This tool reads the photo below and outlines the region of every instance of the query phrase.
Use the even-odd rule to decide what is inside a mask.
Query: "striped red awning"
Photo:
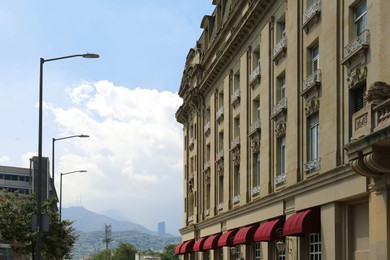
[[[278,230],[282,231],[283,227],[284,222],[284,218],[277,218],[279,219],[270,220],[263,223],[256,230],[254,236],[254,242],[277,240],[278,240],[282,234],[282,232],[278,235],[277,230]]]
[[[218,247],[218,243],[219,239],[221,236],[221,234],[220,233],[208,237],[205,241],[203,247],[204,250],[217,249]]]
[[[227,246],[233,246],[233,241],[234,237],[238,230],[239,229],[234,229],[229,231],[228,231],[222,234],[218,240],[218,247]]]
[[[180,254],[184,254],[193,252],[193,246],[195,242],[195,240],[190,240],[185,242],[184,242],[180,248]]]
[[[183,244],[183,243],[184,242],[180,243],[175,247],[174,254],[176,255],[180,254],[180,249]]]
[[[255,225],[247,226],[240,229],[234,237],[233,244],[234,245],[244,244],[248,244],[252,242],[254,234],[258,226],[256,223]]]
[[[198,251],[203,251],[204,249],[204,244],[206,240],[207,237],[202,237],[204,238],[201,238],[195,241],[193,248],[193,251],[197,252]]]
[[[319,208],[312,208],[295,214],[289,217],[284,225],[283,232],[283,236],[298,236],[302,235],[306,233],[319,233],[321,228],[320,213]]]

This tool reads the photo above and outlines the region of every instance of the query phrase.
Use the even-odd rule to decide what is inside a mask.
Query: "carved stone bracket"
[[[252,153],[259,153],[260,151],[260,140],[256,139],[257,140],[252,140],[251,146],[252,150]]]
[[[388,152],[380,151],[373,151],[369,153],[364,155],[360,155],[359,157],[355,158],[351,161],[351,166],[354,171],[363,176],[368,177],[374,177],[372,178],[380,177],[385,174],[390,174],[390,160],[388,160],[390,155]]]
[[[307,117],[308,117],[318,112],[319,110],[319,106],[320,104],[319,99],[311,99],[313,100],[309,100],[306,102],[305,111]]]
[[[285,136],[286,130],[286,123],[282,122],[282,123],[277,124],[274,131],[275,131],[275,132],[277,138],[284,136]]]
[[[355,87],[359,85],[359,83],[363,82],[367,77],[367,66],[360,66],[351,70],[349,74],[348,72],[348,77],[347,79],[348,85],[350,89]]]
[[[240,154],[239,150],[233,153],[233,160],[232,158],[233,162],[233,165],[236,166],[240,165]]]
[[[378,104],[387,99],[390,98],[390,86],[383,82],[377,81],[379,82],[375,82],[372,84],[370,86],[367,90],[364,96],[367,102]]]

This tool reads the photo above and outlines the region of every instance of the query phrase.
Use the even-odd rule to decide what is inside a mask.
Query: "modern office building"
[[[390,157],[390,0],[345,0],[341,1],[299,0],[213,0],[214,10],[211,15],[206,15],[201,22],[202,34],[187,56],[179,94],[184,100],[176,115],[177,121],[183,124],[184,146],[184,203],[183,226],[180,230],[183,242],[176,247],[175,252],[183,259],[329,259],[390,259],[390,210],[389,205]]]
[[[0,192],[18,192],[22,194],[31,194],[31,177],[30,172],[31,172],[29,168],[14,167],[6,166],[0,166]]]

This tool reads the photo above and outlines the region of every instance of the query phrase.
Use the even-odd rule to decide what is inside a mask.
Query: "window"
[[[223,143],[224,139],[224,135],[223,131],[219,133],[218,142],[218,152],[224,151],[223,150],[223,145],[224,147]]]
[[[259,243],[255,243],[255,255],[254,260],[261,260],[261,244]]]
[[[310,234],[309,235],[309,260],[321,260],[321,238],[320,234],[314,233]]]
[[[235,118],[234,119],[234,138],[239,138],[240,134],[240,119],[241,118],[237,117]]]
[[[319,69],[319,45],[317,45],[311,49],[311,72],[314,73]]]
[[[253,52],[252,55],[252,71],[253,71],[259,66],[260,62],[260,51],[259,47],[256,47]]]
[[[308,118],[308,144],[309,148],[308,155],[308,160],[311,161],[318,159],[319,155],[319,117],[318,113],[316,113]]]
[[[223,203],[224,195],[223,197],[224,193],[224,180],[223,175],[220,175],[219,178],[219,187],[218,200],[219,204]]]
[[[239,166],[235,166],[234,169],[234,196],[238,196],[240,193],[240,170]]]
[[[352,98],[352,102],[353,108],[352,106],[353,113],[354,113],[360,110],[365,106],[366,102],[364,98],[364,94],[366,90],[366,86],[365,84],[361,84],[363,85],[357,87],[353,89],[351,94]]]
[[[223,98],[224,100],[223,95],[223,91],[220,91],[218,95],[218,108],[222,108],[223,106]]]
[[[285,98],[286,96],[286,79],[284,75],[278,78],[279,88],[279,100]]]
[[[286,142],[285,137],[282,137],[279,141],[279,150],[280,148],[279,157],[280,162],[279,165],[279,175],[285,175],[286,173]]]
[[[240,89],[240,73],[238,72],[237,71],[234,75],[234,92]]]
[[[366,1],[363,1],[355,7],[354,12],[354,22],[355,36],[359,36],[366,28],[366,20],[367,10]]]
[[[253,186],[256,187],[260,185],[260,155],[259,153],[255,153],[254,155],[253,153]]]
[[[258,98],[254,100],[253,101],[252,119],[253,123],[259,120],[260,118],[260,101]]]

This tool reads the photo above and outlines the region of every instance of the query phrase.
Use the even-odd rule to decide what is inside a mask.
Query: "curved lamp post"
[[[52,138],[52,175],[53,183],[54,183],[55,176],[54,172],[55,174],[55,141],[58,141],[66,139],[77,138],[87,138],[90,136],[88,135],[81,134],[79,135],[75,135],[63,137],[57,138]]]
[[[43,64],[46,62],[71,58],[77,57],[90,58],[99,58],[98,54],[87,53],[85,54],[78,54],[48,59],[40,58],[40,64],[39,87],[39,119],[38,142],[38,168],[37,203],[36,211],[37,225],[36,245],[35,254],[35,259],[40,260],[41,258],[41,249],[42,227],[42,139],[43,117]]]
[[[62,177],[65,175],[71,174],[79,172],[81,173],[84,172],[88,172],[85,170],[77,170],[79,171],[74,171],[63,173],[60,174],[60,203],[59,201],[60,205],[59,207],[60,213],[60,222],[62,218]]]

